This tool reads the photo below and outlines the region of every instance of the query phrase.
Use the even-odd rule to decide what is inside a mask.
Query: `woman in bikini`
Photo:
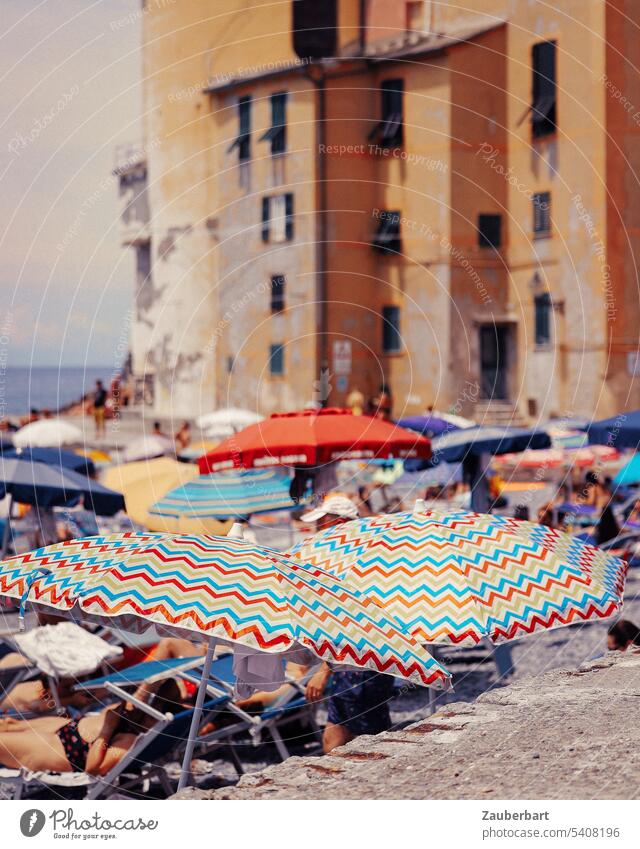
[[[7,696],[0,693],[0,716],[3,712],[24,713],[44,713],[51,712],[55,705],[46,676],[39,676],[34,679],[17,684]],[[203,655],[206,650],[206,645],[193,643],[185,639],[173,638],[164,638],[151,647],[146,655],[140,661],[168,659]],[[77,679],[66,679],[57,681],[58,697],[59,703],[64,707],[72,707],[82,710],[91,703],[92,698],[83,691],[73,691],[73,685],[77,683]],[[0,659],[0,668],[10,668],[28,665],[29,661],[18,652],[9,652]],[[154,690],[144,683],[135,695],[144,701]],[[188,695],[192,695],[191,689],[187,685]]]
[[[9,768],[25,768],[31,771],[70,772],[85,772],[89,774],[104,776],[117,764],[131,747],[139,734],[144,733],[156,721],[142,710],[119,703],[98,713],[85,716],[77,720],[61,717],[43,717],[30,720],[0,719],[0,765]],[[158,687],[153,700],[153,707],[162,712],[176,712],[184,707],[181,690],[174,679],[167,679]]]

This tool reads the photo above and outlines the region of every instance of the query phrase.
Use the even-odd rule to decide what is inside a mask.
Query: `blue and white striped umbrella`
[[[289,496],[290,478],[288,472],[282,469],[267,469],[208,474],[197,477],[167,493],[150,508],[149,514],[174,518],[213,519],[242,518],[252,514],[280,510],[294,509],[296,505]]]

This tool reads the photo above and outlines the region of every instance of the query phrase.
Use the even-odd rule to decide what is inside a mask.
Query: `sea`
[[[113,376],[113,366],[43,366],[21,367],[7,366],[0,370],[0,416],[22,416],[32,409],[57,411],[61,408],[78,401],[88,392],[94,390],[96,379],[102,379],[107,389]]]

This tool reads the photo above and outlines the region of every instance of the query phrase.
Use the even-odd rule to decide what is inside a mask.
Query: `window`
[[[400,308],[396,306],[384,306],[382,312],[382,345],[383,353],[395,353],[400,352],[402,347],[400,331]]]
[[[376,125],[369,136],[369,141],[375,141],[384,148],[400,147],[403,142],[403,134],[404,112],[403,104],[404,98],[404,84],[402,79],[390,79],[382,82],[381,89],[381,119]]]
[[[400,222],[400,211],[379,211],[379,225],[373,240],[373,247],[377,250],[383,253],[392,253],[401,251]]]
[[[534,299],[535,321],[535,342],[536,346],[543,346],[551,344],[551,315],[552,303],[550,294],[547,292],[536,295]]]
[[[533,228],[534,234],[538,237],[544,237],[550,235],[551,231],[551,197],[550,192],[541,192],[533,194]]]
[[[262,240],[266,242],[279,243],[292,240],[294,231],[293,224],[293,193],[262,198]]]
[[[271,313],[277,313],[283,311],[285,307],[285,275],[273,275],[271,278]]]
[[[478,219],[478,246],[482,248],[499,248],[501,245],[501,231],[502,217],[498,214],[479,214]]]
[[[270,349],[269,366],[270,374],[276,376],[284,374],[284,344],[271,344]]]
[[[244,162],[250,159],[251,153],[251,113],[252,99],[249,95],[239,99],[237,104],[238,112],[238,132],[237,136],[228,149],[228,154],[237,148],[239,162]]]
[[[271,155],[281,154],[286,151],[286,112],[287,92],[276,93],[271,95],[271,127],[261,136],[260,141],[271,141]]]
[[[552,134],[556,131],[556,41],[546,41],[534,45],[532,52],[533,86],[531,112],[533,138],[540,138]]]
[[[338,15],[338,0],[295,0],[290,4],[293,14],[291,29],[293,37],[293,46],[295,54],[306,62],[310,59],[318,59],[336,57],[337,45]]]

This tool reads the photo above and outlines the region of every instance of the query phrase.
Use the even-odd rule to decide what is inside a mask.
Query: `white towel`
[[[56,678],[73,677],[91,673],[105,660],[116,658],[122,654],[122,648],[111,645],[104,640],[71,622],[65,622],[61,624],[38,627],[26,633],[14,636],[14,640],[20,652],[44,673]]]
[[[272,692],[284,683],[284,661],[282,655],[262,652],[236,645],[233,654],[233,672],[236,679],[235,691],[238,698],[246,698],[258,691]]]

